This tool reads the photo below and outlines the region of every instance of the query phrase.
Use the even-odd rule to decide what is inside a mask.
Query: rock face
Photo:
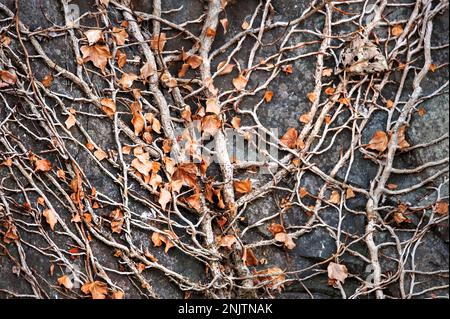
[[[253,248],[256,256],[265,262],[254,269],[264,269],[273,264],[292,275],[294,279],[277,298],[342,298],[342,292],[329,284],[325,265],[337,255],[337,241],[332,234],[340,224],[342,233],[339,241],[347,243],[364,234],[367,221],[365,215],[366,199],[359,195],[349,200],[342,220],[333,207],[326,206],[320,210],[320,218],[331,228],[305,226],[310,218],[305,209],[296,205],[285,211],[281,218],[286,228],[293,232],[305,227],[305,233],[295,239],[295,248],[289,251],[278,244]],[[297,118],[309,111],[311,106],[306,94],[314,90],[316,55],[304,59],[292,59],[293,74],[281,73],[269,87],[275,94],[272,103],[260,106],[259,119],[279,137],[291,127],[302,128]],[[430,99],[425,98],[415,107],[423,113],[414,112],[406,134],[411,146],[435,140],[440,140],[429,147],[416,149],[397,156],[394,166],[403,169],[412,168],[448,157],[448,138],[439,139],[448,132],[449,105],[448,86],[442,88],[442,93]],[[260,219],[273,216],[281,211],[282,199],[292,195],[285,189],[292,189],[297,181],[291,177],[285,177],[277,190],[264,196],[245,208],[244,219],[239,226],[247,231],[243,237],[246,244],[272,239],[272,235],[267,229],[267,224],[253,225]],[[406,262],[406,267],[422,272],[431,272],[448,268],[448,218],[425,234],[420,245],[409,247],[415,251],[413,259]],[[149,231],[137,230],[133,232],[133,241],[138,248],[147,247],[160,263],[194,281],[204,281],[205,265],[197,259],[173,249],[166,255],[162,249],[154,249]],[[60,2],[55,0],[20,0],[20,19],[32,31],[65,25]],[[122,197],[121,189],[108,178],[91,157],[86,157],[78,145],[68,144],[69,149],[97,191],[117,201]],[[437,187],[442,183],[438,196],[448,201],[448,172],[416,191],[390,199],[382,204],[393,208],[401,202],[428,211],[438,198],[435,191],[431,191],[426,187]],[[358,255],[367,255],[367,246],[361,241],[353,244],[350,252],[343,253],[339,261],[346,265],[351,276],[346,280],[343,290],[349,297],[372,272]],[[378,173],[378,165],[359,152],[355,152],[351,172],[347,175],[347,166],[337,172],[336,179],[347,182],[355,187],[369,189]],[[242,21],[250,19],[260,1],[250,0],[230,4],[226,11],[230,26],[227,35],[219,32],[211,50],[220,48],[242,30]],[[8,258],[0,255],[0,298],[12,297],[1,289],[6,289],[24,295],[32,293],[29,283],[17,276],[22,270]],[[111,124],[102,117],[81,116],[77,118],[104,151],[117,148]],[[166,14],[169,20],[180,23],[197,19],[203,11],[205,2],[190,0],[164,0],[163,11],[178,9]],[[49,40],[43,35],[39,39],[49,57],[68,68],[76,70],[72,48],[66,35]],[[314,157],[310,162],[328,174],[350,144],[351,136],[347,131],[336,137],[329,150]],[[423,85],[423,97],[431,94],[448,80],[448,50],[437,50],[433,51],[433,64],[445,66],[431,73]],[[158,296],[164,298],[184,298],[185,294],[161,272],[154,269],[147,269],[143,274],[153,287]],[[274,2],[273,22],[286,21],[299,17],[308,5],[308,1],[284,0]],[[32,272],[44,274],[44,279],[53,283],[65,270],[56,268],[57,275],[51,274],[49,260],[25,245],[27,260]],[[407,177],[393,174],[388,182],[400,189],[419,183],[443,169],[449,163],[443,163]],[[434,21],[433,46],[444,45],[448,40],[448,10]],[[110,276],[116,285],[122,288],[128,298],[142,298],[144,295],[137,283],[130,284],[128,277],[111,272]],[[385,270],[395,272],[397,265],[389,256],[398,257],[387,231],[379,234],[378,242],[391,242],[383,252],[381,267]],[[118,267],[112,249],[95,240],[92,245],[93,254],[112,270]],[[372,117],[363,134],[363,142],[368,143],[375,131],[386,126],[387,113],[377,112]],[[418,291],[431,287],[448,284],[448,278],[417,274],[415,280]],[[324,182],[319,176],[307,172],[302,179],[302,185],[311,194],[317,194]],[[410,224],[400,226],[402,245],[407,245],[414,227],[424,222],[412,212]],[[63,94],[82,95],[62,77],[55,77],[52,89]],[[141,223],[146,224],[146,217],[155,215],[144,203],[134,202],[129,206]],[[236,62],[246,69],[246,59],[254,43],[253,39],[243,43],[241,52],[236,55]],[[27,133],[19,137],[24,145],[35,152],[47,149],[44,145],[38,145]],[[37,58],[33,63],[33,71],[37,79],[41,79],[50,71]],[[231,81],[236,73],[217,78],[215,85],[222,90],[231,89]],[[66,108],[72,107],[85,112],[97,112],[92,104],[80,102],[67,102]],[[152,12],[152,0],[132,1],[135,11]],[[298,33],[291,38],[292,46],[300,42],[317,40],[312,33]],[[317,18],[305,23],[300,27],[312,31],[323,30],[323,21]],[[81,14],[93,10],[96,1],[70,1],[78,6]],[[260,94],[247,98],[241,105],[241,109],[250,110],[262,99]],[[272,176],[244,173],[260,186],[271,180]],[[278,46],[264,46],[257,54],[256,59],[276,53]],[[397,86],[391,84],[382,92],[385,99],[395,99]],[[285,30],[267,33],[263,43],[276,42]],[[399,298],[398,284],[394,283],[385,289],[386,294]],[[213,61],[212,70],[231,53],[225,50]],[[336,63],[331,53],[324,58],[325,67],[334,68]],[[430,297],[433,293],[448,297],[448,288],[413,297]],[[44,245],[44,241],[24,233],[24,241]],[[64,298],[66,293],[54,289],[49,298]],[[344,25],[335,33],[344,34],[353,30],[352,26]],[[106,93],[109,89],[96,83],[94,79],[90,86]],[[0,103],[0,124],[9,112]],[[54,198],[55,209],[65,210],[64,203]],[[0,0],[1,3],[14,10],[14,0]],[[258,77],[253,77],[247,86],[254,87],[260,84]],[[142,192],[137,183],[130,183],[130,191]],[[180,49],[180,45],[171,41],[167,50]],[[191,32],[199,34],[201,24],[193,24]],[[110,213],[109,209],[99,209],[98,215],[105,217]],[[74,263],[83,268],[83,258],[74,258]],[[403,92],[402,100],[407,99],[411,91],[410,87]],[[97,25],[96,18],[86,20],[90,27]],[[305,206],[315,205],[315,200],[305,199]],[[251,120],[243,118],[242,126],[252,125]],[[63,239],[54,237],[58,245],[65,246]],[[74,136],[82,142],[84,136],[77,131]],[[119,21],[122,15],[115,9],[111,9]],[[9,173],[0,169],[0,177],[5,178]],[[401,19],[402,13],[388,8]],[[17,257],[17,248],[11,248],[11,253]],[[143,53],[137,48],[132,48],[137,55]],[[299,49],[295,54],[303,54],[307,50]],[[339,82],[339,77],[332,77],[330,81]],[[270,221],[280,222],[280,215]],[[321,265],[311,269],[307,268],[317,264]],[[109,198],[104,198],[106,208]],[[408,275],[406,282],[412,281]]]

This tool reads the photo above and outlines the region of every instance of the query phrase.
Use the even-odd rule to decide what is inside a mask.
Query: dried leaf
[[[107,284],[99,281],[95,281],[93,282],[88,282],[84,284],[81,288],[82,292],[87,295],[87,294],[91,294],[92,299],[106,299],[106,297],[108,293],[108,289]]]
[[[112,36],[116,44],[120,46],[125,45],[126,41],[128,40],[129,36],[125,29],[116,27],[113,27],[112,34]]]
[[[72,281],[68,275],[63,275],[57,279],[59,285],[63,286],[67,289],[71,290],[74,286],[74,283],[73,285]]]
[[[206,112],[209,113],[213,113],[217,115],[221,114],[220,113],[220,107],[217,98],[208,98],[206,102]]]
[[[220,22],[224,30],[224,34],[227,34],[229,26],[229,22],[228,19],[224,18],[225,19],[221,19]]]
[[[124,67],[127,61],[127,56],[125,52],[123,52],[119,49],[117,49],[115,59],[116,57],[118,67],[121,69]]]
[[[394,37],[396,37],[402,34],[404,30],[403,31],[403,27],[399,24],[397,25],[396,25],[391,28],[391,32]]]
[[[328,277],[329,279],[338,281],[342,283],[343,284],[348,276],[348,271],[346,266],[332,262],[330,262],[327,268],[328,273]]]
[[[84,32],[84,34],[86,37],[90,46],[92,46],[103,38],[103,32],[102,30],[95,29]]]
[[[327,68],[322,71],[322,76],[326,77],[330,77],[333,73],[333,69],[329,68]]]
[[[273,290],[280,289],[282,288],[285,281],[286,277],[283,270],[278,267],[273,267],[260,271],[256,272],[257,275],[261,275],[255,280],[257,283],[268,282],[265,286]]]
[[[132,86],[134,81],[138,79],[138,76],[132,73],[124,73],[122,76],[122,77],[118,82],[122,89],[127,90]]]
[[[122,227],[124,222],[124,216],[121,210],[117,209],[112,212],[111,211],[110,217],[112,218],[111,225],[111,229],[113,233],[118,233],[119,235],[122,231]]]
[[[214,136],[222,126],[222,123],[220,119],[217,115],[207,115],[202,119],[201,124],[202,131],[211,135],[212,136]]]
[[[346,199],[350,199],[355,197],[356,196],[352,188],[351,189],[350,187],[346,189]]]
[[[337,204],[339,204],[341,200],[340,193],[338,191],[334,190],[333,190],[331,194],[330,199],[329,198],[330,203]]]
[[[114,101],[114,100],[107,98],[102,98],[100,102],[101,103],[103,112],[110,117],[113,117],[116,111],[116,104]]]
[[[72,114],[70,114],[66,120],[65,123],[66,128],[69,129],[74,126],[76,125],[76,117]]]
[[[289,148],[292,149],[296,148],[297,141],[298,137],[298,131],[294,128],[289,128],[288,130],[283,136],[280,140],[281,144],[282,143]]]
[[[317,94],[314,92],[309,92],[307,95],[308,100],[313,103],[317,100]]]
[[[397,140],[398,146],[400,149],[404,149],[410,147],[410,144],[406,141],[406,137],[405,135],[407,126],[405,125],[401,127],[400,127],[398,131]]]
[[[151,42],[151,48],[154,50],[159,52],[164,50],[164,47],[166,43],[166,35],[165,33],[161,33],[161,34],[153,36]]]
[[[440,201],[436,203],[433,208],[434,212],[435,212],[439,215],[443,216],[444,215],[448,215],[448,202],[442,201]]]
[[[101,161],[106,158],[108,157],[107,153],[105,152],[101,149],[97,149],[94,153],[94,156],[100,161]]]
[[[201,66],[203,62],[203,58],[197,55],[191,55],[186,59],[186,62],[192,69],[196,69],[200,67]]]
[[[42,80],[41,82],[45,88],[47,88],[51,87],[53,81],[53,77],[52,74],[47,74]]]
[[[140,78],[145,81],[146,81],[152,76],[155,74],[155,71],[151,64],[148,62],[146,62],[142,67],[140,70]]]
[[[370,149],[378,151],[382,154],[387,148],[389,143],[389,139],[387,135],[384,131],[378,130],[374,133],[374,134],[372,138],[369,142],[367,146],[368,149]]]
[[[171,202],[172,198],[171,192],[168,190],[167,185],[165,188],[161,188],[160,193],[159,199],[158,201],[161,206],[162,210],[165,211],[168,203]]]
[[[57,220],[56,213],[51,209],[46,209],[45,211],[44,209],[43,216],[46,218],[46,222],[49,224],[51,229],[54,230],[55,225],[59,222]]]
[[[264,100],[268,103],[272,101],[274,95],[273,91],[266,91],[264,95]]]
[[[217,69],[218,75],[224,75],[228,74],[232,72],[235,66],[234,64],[228,63],[226,62],[228,61],[223,61],[218,64]]]
[[[93,46],[82,46],[80,49],[83,55],[83,63],[89,62],[90,61],[103,72],[104,72],[109,58],[113,58],[109,50],[108,46],[104,45],[95,45]]]
[[[221,247],[225,247],[229,249],[232,249],[232,247],[236,242],[237,240],[235,236],[233,235],[225,235],[227,236],[223,236],[220,240],[220,242],[219,246]]]
[[[249,193],[252,189],[252,183],[250,179],[247,179],[243,181],[234,181],[233,185],[236,192],[236,193],[241,194],[245,194]]]
[[[304,114],[299,117],[299,121],[305,124],[307,124],[312,121],[312,116],[310,112]]]
[[[235,88],[239,91],[245,90],[246,86],[248,82],[248,79],[242,74],[240,74],[237,78],[233,79],[233,84]]]
[[[282,71],[287,74],[292,74],[293,72],[293,66],[291,65],[285,65],[281,67]]]
[[[280,232],[280,233],[275,234],[275,239],[277,242],[281,242],[290,250],[294,249],[296,245],[292,239],[291,236],[284,232]]]
[[[37,160],[35,163],[35,169],[36,173],[38,171],[47,172],[51,170],[52,166],[50,161],[46,159],[40,159],[42,160]]]
[[[242,259],[245,265],[248,266],[257,266],[258,264],[258,260],[251,249],[247,248],[244,248],[243,250],[243,254]]]
[[[5,70],[0,70],[0,88],[2,87],[6,87],[10,85],[13,85],[17,82],[17,78],[16,74],[10,72]]]
[[[279,233],[284,233],[286,232],[284,227],[282,225],[274,223],[272,223],[269,227],[268,225],[268,229],[274,236]]]
[[[143,116],[140,112],[134,112],[133,115],[132,121],[131,121],[134,128],[134,132],[137,137],[144,129],[145,127],[145,120]]]
[[[331,87],[329,87],[325,89],[325,94],[328,95],[333,95],[335,92],[335,88]]]
[[[234,129],[238,130],[240,128],[241,120],[239,117],[235,116],[236,117],[233,117],[231,121],[231,125],[232,125]]]

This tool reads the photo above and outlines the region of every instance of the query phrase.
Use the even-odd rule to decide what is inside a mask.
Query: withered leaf
[[[92,46],[103,38],[103,31],[99,29],[93,29],[85,32],[84,33],[84,34],[86,37],[90,46]]]
[[[116,104],[113,99],[107,98],[102,98],[100,102],[101,103],[103,112],[110,117],[113,117],[116,111]]]
[[[225,235],[220,239],[220,243],[219,246],[221,247],[225,247],[229,249],[231,249],[234,244],[235,244],[237,240],[235,236],[233,235]]]
[[[124,43],[128,40],[129,36],[125,29],[117,27],[113,27],[112,34],[112,36],[116,44],[120,46],[126,44]]]
[[[104,45],[99,45],[97,44],[93,46],[82,46],[80,49],[83,55],[83,62],[85,63],[91,61],[93,64],[104,72],[109,58],[113,58],[109,50],[108,46]]]
[[[50,227],[53,231],[55,226],[58,222],[57,217],[56,218],[56,213],[51,209],[46,209],[45,211],[44,209],[43,215],[46,219],[46,221],[50,226]]]
[[[99,281],[95,281],[93,282],[88,282],[84,284],[81,288],[82,292],[87,295],[90,294],[93,300],[94,299],[105,299],[108,293],[108,289],[107,284]]]
[[[389,139],[387,135],[384,131],[378,130],[374,133],[374,134],[372,138],[369,142],[367,146],[368,149],[370,149],[378,151],[382,154],[387,148],[389,143]]]
[[[246,86],[247,86],[248,80],[243,74],[240,74],[237,78],[233,79],[233,84],[235,88],[239,91],[245,90]]]
[[[252,184],[251,180],[247,178],[248,179],[246,179],[242,181],[235,181],[233,182],[234,188],[236,193],[241,194],[245,194],[249,193],[252,189]]]
[[[47,172],[51,170],[52,166],[50,161],[46,159],[40,159],[35,162],[35,171],[38,171]]]
[[[327,268],[328,273],[328,277],[329,279],[338,281],[342,283],[344,283],[346,278],[348,277],[348,271],[346,266],[332,262],[330,262]]]
[[[63,275],[57,279],[59,285],[63,286],[67,289],[71,290],[74,286],[71,279],[68,275]]]

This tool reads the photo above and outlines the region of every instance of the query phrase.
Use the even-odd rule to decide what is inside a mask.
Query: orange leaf
[[[334,190],[333,190],[329,200],[331,204],[332,203],[335,204],[339,204],[341,200],[340,193],[338,191]]]
[[[396,37],[402,34],[403,32],[403,27],[400,25],[396,25],[391,28],[391,32],[394,37]]]
[[[231,73],[233,70],[235,65],[230,63],[227,64],[227,61],[223,61],[218,64],[217,69],[218,75],[225,75]]]
[[[73,287],[74,286],[69,276],[67,275],[63,275],[63,276],[58,278],[57,280],[59,285],[63,286],[68,289],[71,290]]]
[[[165,211],[166,209],[167,204],[172,200],[172,196],[166,185],[166,187],[165,188],[161,188],[160,193],[159,199],[158,201],[161,206],[162,210]]]
[[[54,230],[55,225],[59,222],[57,220],[56,213],[51,209],[46,209],[45,211],[44,209],[43,215],[46,219],[47,223],[49,224],[51,229]]]
[[[107,45],[95,45],[93,46],[82,46],[80,49],[83,55],[83,62],[85,63],[91,61],[93,64],[104,72],[109,58],[113,57],[112,56]]]
[[[151,42],[151,48],[156,51],[163,51],[164,47],[166,43],[166,35],[165,33],[161,33],[161,34],[153,36]]]
[[[370,149],[378,151],[382,153],[387,149],[389,142],[389,141],[388,137],[386,133],[380,130],[377,130],[374,134],[372,138],[367,146],[368,149]]]
[[[112,34],[112,36],[116,44],[120,46],[125,45],[125,43],[128,39],[129,36],[125,29],[116,27],[113,27]]]
[[[51,170],[52,166],[50,161],[46,159],[40,159],[42,160],[37,160],[35,163],[35,171],[38,171],[47,172]]]
[[[245,194],[249,193],[252,189],[252,182],[249,180],[251,179],[247,179],[243,181],[234,181],[234,188],[237,194]]]
[[[233,84],[235,88],[239,91],[241,91],[245,89],[248,82],[248,80],[246,77],[241,74],[237,77],[238,78],[233,79]]]
[[[95,282],[88,282],[84,284],[81,288],[82,292],[85,294],[91,294],[93,300],[94,299],[105,299],[108,293],[108,288],[106,284],[102,282],[98,281],[93,281]]]
[[[448,215],[448,203],[444,201],[439,201],[434,205],[433,210],[439,215]]]
[[[272,101],[274,93],[272,92],[274,91],[266,91],[264,96],[264,100],[268,103]]]
[[[102,98],[100,102],[101,103],[103,112],[110,117],[113,117],[116,111],[116,104],[114,101],[114,100],[107,98]]]
[[[348,277],[348,271],[346,266],[332,262],[330,262],[327,268],[328,274],[329,279],[338,281],[342,283],[344,283],[346,278]]]
[[[317,99],[317,94],[315,92],[311,92],[307,94],[307,97],[310,102],[314,103]]]
[[[221,238],[219,246],[221,247],[225,247],[229,249],[232,249],[232,247],[236,242],[237,240],[235,236],[233,235],[226,235]]]
[[[280,140],[281,144],[282,143],[289,148],[293,149],[296,147],[298,136],[298,131],[294,128],[289,128],[288,130],[283,136]]]

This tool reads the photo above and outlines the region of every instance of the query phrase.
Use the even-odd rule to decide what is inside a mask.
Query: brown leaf
[[[133,115],[132,121],[131,121],[134,128],[134,132],[137,137],[144,129],[145,127],[145,121],[143,115],[139,112],[134,112]]]
[[[52,74],[48,74],[42,79],[41,83],[42,83],[44,87],[48,88],[51,87],[53,81],[53,77]]]
[[[134,81],[138,79],[138,76],[132,73],[125,73],[121,76],[123,77],[118,81],[118,84],[123,88],[121,89],[127,90],[132,86]]]
[[[214,136],[222,126],[222,123],[220,119],[217,115],[207,115],[202,119],[201,124],[202,131],[211,135],[212,136]]]
[[[282,71],[287,74],[291,74],[293,73],[293,69],[292,65],[285,65],[281,67]]]
[[[266,91],[264,95],[264,100],[268,103],[272,101],[274,95],[273,91]]]
[[[231,73],[233,70],[235,65],[230,63],[227,64],[227,61],[223,61],[218,64],[217,69],[218,75],[225,75]]]
[[[125,295],[123,291],[117,290],[119,291],[114,291],[112,294],[112,299],[124,299],[124,298]]]
[[[101,161],[106,158],[108,157],[107,153],[103,151],[103,150],[99,148],[100,149],[98,149],[94,152],[94,156],[100,161]]]
[[[178,166],[172,177],[175,180],[182,181],[182,184],[193,187],[197,186],[197,180],[198,170],[197,166],[193,163],[182,163],[178,165]]]
[[[129,36],[125,29],[117,27],[113,27],[112,34],[112,36],[116,44],[120,46],[125,45],[125,42],[128,40]]]
[[[70,114],[66,120],[65,123],[66,128],[69,129],[74,126],[76,125],[76,117],[72,114]]]
[[[240,128],[241,120],[239,117],[235,116],[236,117],[233,117],[231,121],[231,125],[232,125],[235,130],[236,128],[236,130]]]
[[[405,125],[403,125],[403,126],[399,128],[397,137],[398,136],[397,140],[398,146],[400,149],[404,149],[410,147],[410,144],[406,141],[406,137],[405,135],[407,126]]]
[[[334,190],[333,190],[331,194],[330,199],[329,198],[330,203],[337,204],[339,204],[341,200],[340,193],[338,191]]]
[[[38,171],[47,172],[51,170],[52,166],[50,161],[46,159],[40,159],[42,160],[37,160],[35,163],[35,171]]]
[[[417,112],[418,112],[419,116],[421,117],[425,116],[426,112],[425,108],[424,107],[420,107]]]
[[[237,240],[235,236],[233,235],[225,235],[227,236],[223,236],[220,240],[220,242],[219,246],[221,247],[225,247],[229,249],[232,249],[232,247],[236,242]]]
[[[296,148],[297,141],[298,137],[298,131],[294,128],[289,128],[288,130],[283,136],[280,140],[281,144],[282,143],[289,148],[293,149]]]
[[[237,78],[233,79],[233,84],[235,88],[239,91],[245,90],[246,86],[248,82],[248,79],[242,74],[240,74]]]
[[[54,230],[55,225],[59,222],[57,220],[56,213],[51,209],[46,209],[45,211],[44,209],[43,216],[46,218],[46,222],[49,224],[51,229]]]
[[[448,203],[444,201],[440,201],[436,203],[433,208],[434,212],[435,212],[439,215],[443,216],[444,215],[448,215]]]
[[[63,275],[57,279],[59,285],[63,286],[67,289],[71,290],[73,287],[74,286],[69,276],[67,275]]]
[[[87,294],[91,294],[92,299],[105,299],[108,293],[108,289],[107,284],[99,281],[95,281],[93,282],[88,282],[84,284],[81,288],[82,292],[87,295]]]
[[[332,262],[330,262],[327,268],[328,273],[328,277],[329,279],[338,281],[342,283],[343,284],[348,276],[348,271],[346,266]]]
[[[292,239],[291,236],[284,232],[280,232],[280,233],[275,234],[275,239],[277,242],[281,242],[290,250],[294,249],[296,245]]]
[[[346,199],[350,199],[355,197],[356,196],[352,188],[351,189],[350,187],[346,189]]]
[[[369,142],[367,146],[368,149],[370,149],[378,151],[382,153],[387,149],[389,142],[388,136],[387,135],[384,131],[378,130],[374,133],[374,134],[372,138]]]
[[[112,218],[111,225],[111,229],[113,233],[118,233],[119,235],[122,231],[122,227],[124,222],[124,216],[121,210],[117,209],[112,212],[111,211],[110,217]]]
[[[325,94],[328,95],[333,95],[335,92],[335,88],[331,87],[329,87],[325,89]]]
[[[10,72],[5,70],[0,70],[0,88],[3,87],[10,86],[8,85],[13,85],[17,82],[17,78],[16,74]],[[2,82],[3,80],[4,84]]]
[[[220,113],[220,107],[217,98],[208,98],[206,102],[206,112],[209,113],[213,113],[217,115],[221,114]]]
[[[124,67],[127,61],[127,56],[125,52],[123,52],[119,49],[117,49],[115,59],[116,57],[118,67],[121,69]]]
[[[212,28],[208,27],[210,28],[207,29],[206,36],[211,37],[215,37],[216,35],[216,30]]]
[[[282,225],[274,223],[272,223],[269,227],[268,225],[268,229],[274,236],[279,233],[284,233],[286,232],[284,227]]]
[[[244,248],[243,253],[242,259],[243,261],[246,266],[257,266],[259,262],[258,261],[258,260],[251,249],[247,248]]]
[[[165,211],[166,209],[167,204],[172,201],[172,195],[171,193],[166,186],[165,188],[161,188],[158,202],[161,206],[162,210]]]
[[[203,58],[197,55],[191,55],[186,59],[186,62],[192,69],[196,69],[200,67],[201,66],[203,62]]]
[[[273,290],[280,289],[282,288],[285,281],[286,277],[283,270],[278,267],[273,267],[260,271],[256,272],[256,275],[261,275],[254,280],[258,283],[268,282],[265,286]]]
[[[86,37],[90,46],[92,46],[103,38],[103,30],[93,29],[85,32],[84,33],[84,34]]]
[[[310,112],[304,114],[299,117],[299,121],[305,124],[308,124],[310,121],[311,123],[312,117]]]
[[[310,102],[314,103],[317,99],[317,94],[315,92],[311,92],[307,94],[307,97]]]
[[[243,30],[248,30],[250,27],[250,23],[246,20],[245,19],[241,26]]]
[[[220,22],[224,30],[224,34],[227,34],[229,26],[229,22],[228,19],[224,18],[225,19],[221,19]]]
[[[151,48],[154,50],[159,52],[164,50],[164,47],[166,43],[166,35],[165,33],[161,33],[161,34],[153,36],[151,42]]]
[[[113,57],[112,56],[107,45],[99,45],[97,44],[93,46],[82,46],[80,49],[83,55],[83,63],[85,63],[91,61],[93,64],[104,72],[109,58]]]
[[[101,103],[103,112],[110,117],[113,117],[116,111],[116,104],[114,101],[114,100],[107,98],[102,98],[100,102]]]
[[[394,37],[396,37],[402,34],[404,30],[403,31],[403,27],[399,24],[397,25],[396,25],[391,28],[391,32]]]
[[[245,194],[249,193],[252,189],[252,184],[251,180],[247,178],[246,180],[240,181],[234,181],[233,185],[236,192],[236,193],[241,194]]]
[[[391,100],[387,100],[386,103],[386,107],[390,109],[394,106],[394,102]]]
[[[155,74],[155,71],[151,64],[148,62],[146,62],[142,67],[140,70],[140,78],[145,81],[146,81],[152,76]]]

